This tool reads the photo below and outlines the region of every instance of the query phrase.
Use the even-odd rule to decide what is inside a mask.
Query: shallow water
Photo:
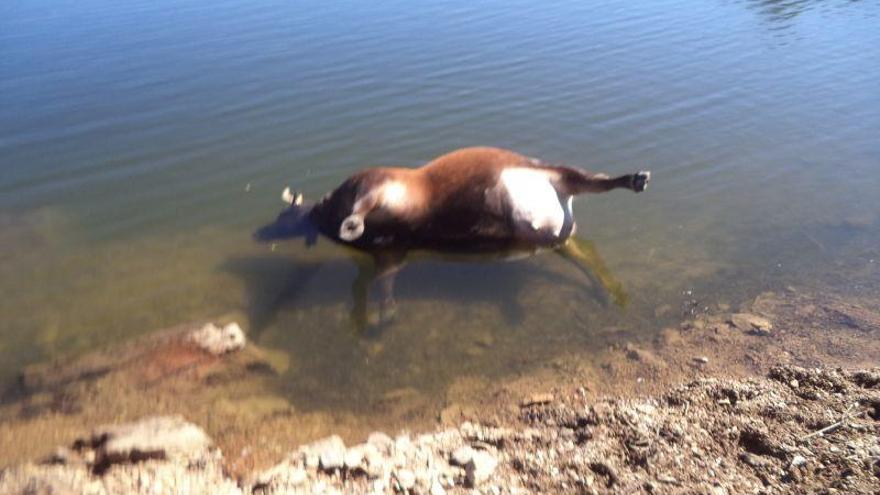
[[[626,340],[647,339],[685,313],[719,303],[734,305],[764,289],[819,282],[847,287],[847,275],[880,263],[880,95],[879,6],[875,2],[665,1],[635,4],[618,2],[384,2],[90,1],[7,2],[0,6],[0,310],[0,382],[10,381],[22,366],[119,342],[164,326],[239,312],[252,341],[290,354],[290,367],[271,387],[304,411],[349,410],[378,426],[400,397],[426,397],[424,410],[435,409],[467,379],[483,384],[524,373],[565,352],[592,354]],[[551,254],[512,263],[459,264],[425,260],[404,269],[398,284],[399,318],[377,341],[358,337],[348,318],[355,267],[348,252],[324,242],[309,251],[299,244],[282,244],[274,251],[250,242],[250,232],[280,211],[279,191],[288,184],[316,198],[359,167],[381,164],[419,165],[452,148],[478,144],[506,147],[548,160],[616,174],[650,168],[656,175],[649,191],[638,196],[622,192],[582,198],[575,205],[580,234],[591,241],[630,298],[625,309],[610,303],[594,283]]]

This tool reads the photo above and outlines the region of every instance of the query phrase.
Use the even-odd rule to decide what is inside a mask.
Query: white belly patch
[[[507,192],[512,208],[513,217],[517,224],[530,226],[534,232],[550,233],[555,237],[560,235],[565,223],[565,213],[558,194],[552,185],[548,173],[542,170],[523,168],[512,168],[501,171],[500,180]]]

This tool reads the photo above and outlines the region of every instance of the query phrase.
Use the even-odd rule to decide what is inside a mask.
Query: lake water
[[[719,304],[735,305],[765,289],[822,283],[849,290],[847,272],[871,270],[880,255],[880,2],[810,1],[661,0],[649,2],[499,1],[385,2],[7,0],[0,5],[0,356],[0,382],[10,381],[22,366],[113,344],[170,325],[234,312],[257,345],[288,353],[291,365],[272,387],[304,412],[344,408],[361,415],[386,415],[376,401],[419,393],[434,407],[469,378],[483,383],[528,372],[564,352],[592,355],[624,340],[647,339],[685,314]],[[511,263],[458,264],[424,260],[405,268],[398,281],[399,318],[378,340],[366,341],[355,334],[348,317],[355,266],[347,252],[324,241],[311,251],[295,242],[274,249],[252,243],[249,233],[278,214],[285,184],[317,198],[358,168],[371,165],[419,165],[446,151],[469,145],[498,145],[544,159],[614,174],[651,168],[655,178],[646,194],[619,192],[580,198],[575,207],[580,234],[594,243],[608,269],[626,289],[630,303],[624,308],[608,303],[592,282],[551,254]]]

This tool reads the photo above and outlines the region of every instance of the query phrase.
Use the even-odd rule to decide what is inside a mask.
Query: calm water
[[[159,327],[238,312],[253,341],[289,353],[291,367],[276,383],[277,392],[305,411],[341,406],[370,412],[378,399],[409,393],[442,397],[468,377],[487,381],[528,371],[562,352],[597,352],[622,339],[647,338],[685,312],[718,303],[736,304],[762,290],[820,281],[846,287],[848,270],[865,270],[880,259],[880,3],[868,1],[804,1],[669,0],[646,2],[509,1],[383,2],[5,0],[0,9],[0,382],[10,379],[22,366],[138,336]],[[419,165],[450,149],[475,144],[502,146],[553,161],[614,173],[652,168],[656,180],[643,196],[621,192],[583,198],[575,205],[582,235],[593,241],[612,274],[626,286],[631,302],[625,310],[606,304],[588,280],[551,255],[514,263],[454,264],[426,261],[407,267],[399,281],[400,318],[376,343],[354,336],[348,318],[354,266],[345,251],[323,242],[313,251],[292,243],[273,251],[250,242],[250,231],[280,211],[279,191],[288,184],[316,198],[359,167],[381,164]]]

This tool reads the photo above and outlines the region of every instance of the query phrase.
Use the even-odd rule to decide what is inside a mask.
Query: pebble
[[[307,481],[308,477],[307,473],[303,469],[299,469],[292,472],[288,477],[286,481],[291,485],[295,486],[304,484]]]
[[[795,468],[803,465],[807,463],[807,459],[804,457],[800,455],[795,455],[792,460],[790,464],[790,467],[794,467]]]
[[[465,466],[466,480],[466,484],[470,487],[474,487],[487,480],[493,473],[498,463],[497,459],[487,452],[479,451],[475,451],[471,459]]]
[[[439,480],[434,480],[430,488],[430,495],[445,495],[446,491],[442,485]]]
[[[455,450],[452,454],[450,458],[450,463],[453,465],[464,467],[471,461],[475,452],[470,446],[462,446]]]
[[[367,439],[367,443],[378,445],[389,445],[393,444],[392,438],[388,435],[382,432],[373,432],[369,434]]]
[[[343,461],[345,468],[349,470],[353,470],[358,469],[361,465],[365,457],[363,448],[359,446],[351,448],[349,448],[345,453]]]
[[[711,489],[711,491],[712,495],[727,495],[727,490],[722,486],[718,485],[714,485]]]
[[[657,476],[657,480],[662,483],[668,484],[672,484],[674,485],[679,483],[677,479],[671,476],[661,474]]]
[[[344,454],[340,451],[326,451],[320,455],[320,459],[319,464],[321,468],[326,471],[329,471],[337,469],[341,469],[344,465]]]
[[[401,488],[405,490],[411,490],[415,486],[416,478],[415,474],[411,471],[407,469],[401,469],[394,474]]]
[[[306,468],[313,469],[317,469],[319,465],[320,461],[319,457],[316,453],[312,452],[302,452],[302,460],[303,464]]]
[[[743,462],[748,465],[754,467],[760,467],[765,465],[765,461],[758,456],[748,453],[743,453],[740,457]]]
[[[320,468],[326,471],[330,471],[340,469],[344,466],[344,460],[346,449],[343,441],[338,435],[334,435],[301,448],[305,455],[305,461],[308,466],[312,457],[318,456],[318,463]]]

